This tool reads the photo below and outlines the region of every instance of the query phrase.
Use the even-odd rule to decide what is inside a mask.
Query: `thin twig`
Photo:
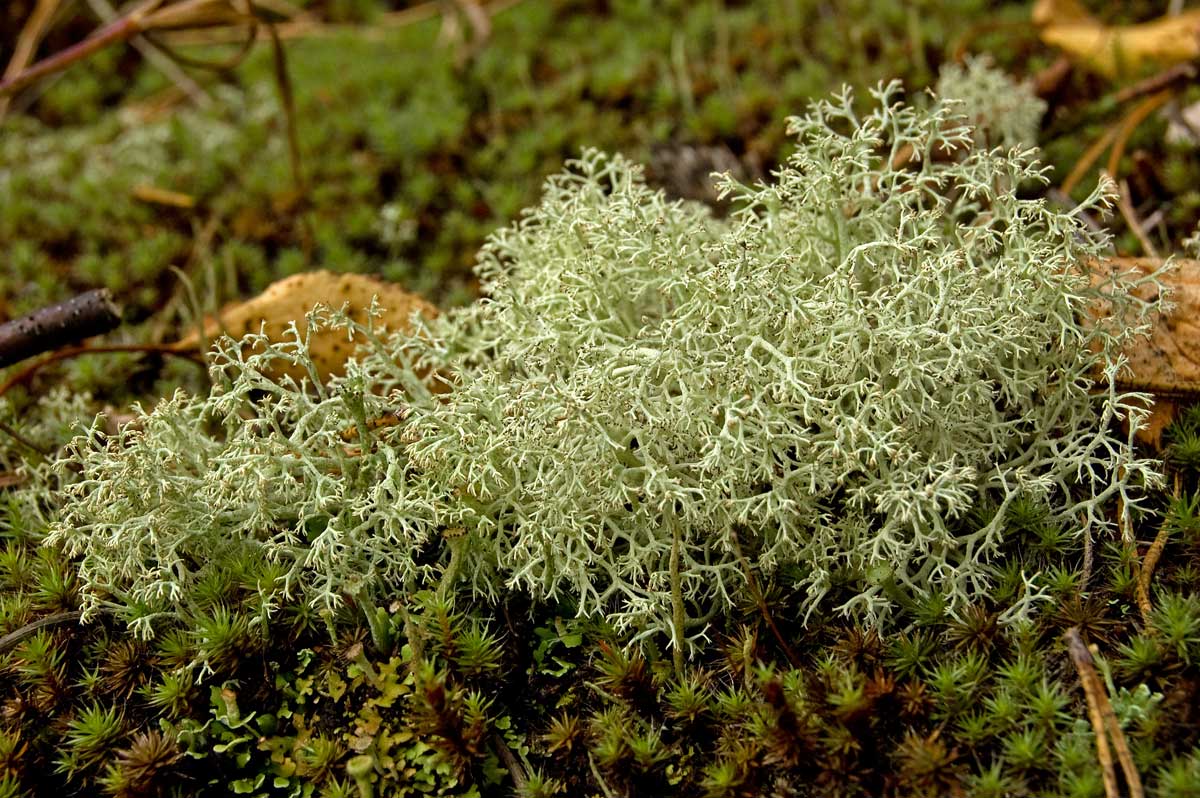
[[[13,648],[22,641],[31,636],[44,627],[81,620],[83,613],[79,610],[73,610],[56,613],[36,620],[0,638],[0,655]]]
[[[12,76],[0,81],[0,98],[7,97],[48,76],[57,73],[111,45],[128,39],[142,31],[145,19],[162,0],[149,0],[129,14],[100,29],[82,41],[48,57]]]
[[[78,346],[61,349],[48,355],[43,359],[35,361],[0,384],[0,396],[6,394],[11,388],[28,381],[39,371],[51,363],[83,355],[113,353],[153,353],[177,357],[189,360],[202,366],[206,365],[202,357],[198,352],[166,344],[131,344],[130,345]]]
[[[256,24],[255,17],[234,9],[229,0],[184,0],[166,5],[160,0],[148,0],[128,14],[106,25],[82,41],[43,60],[0,82],[0,98],[11,95],[49,75],[53,75],[111,45],[156,31],[215,26],[244,26]]]
[[[1138,240],[1143,250],[1144,254],[1150,257],[1158,258],[1159,254],[1148,236],[1129,199],[1130,191],[1129,185],[1127,180],[1122,179],[1119,184],[1120,189],[1117,202],[1118,208],[1127,225]]]
[[[456,61],[460,67],[471,60],[487,42],[491,35],[491,22],[488,14],[476,0],[454,0],[454,4],[467,20],[472,32],[471,36],[463,41],[456,55]],[[452,31],[448,39],[456,42],[461,38],[455,13],[444,13],[443,18],[444,25],[443,32]]]
[[[1138,606],[1144,622],[1149,628],[1152,609],[1150,597],[1150,588],[1154,570],[1167,544],[1171,529],[1170,519],[1166,516],[1161,524],[1154,540],[1143,559],[1139,572],[1136,593]],[[1180,477],[1177,473],[1174,478],[1173,495],[1174,499],[1178,500],[1180,496]]]
[[[7,435],[19,444],[41,456],[43,458],[47,458],[51,455],[49,451],[33,443],[5,422],[0,422],[0,431]]]
[[[784,637],[775,622],[751,568],[741,549],[739,540],[735,532],[731,532],[731,539],[735,552],[747,581],[748,586],[764,620],[793,668],[801,669],[801,661]]]
[[[1094,668],[1093,660],[1082,639],[1078,627],[1071,627],[1065,634],[1069,654],[1079,674],[1085,695],[1089,720],[1093,728],[1102,775],[1106,798],[1121,798],[1118,786],[1114,764],[1107,737],[1100,702],[1104,692]]]
[[[1108,698],[1107,693],[1102,693],[1101,711],[1108,732],[1111,737],[1129,792],[1129,798],[1144,798],[1144,790],[1130,749],[1115,712]]]
[[[1129,794],[1129,798],[1144,798],[1144,790],[1127,742],[1106,691],[1096,672],[1092,655],[1082,638],[1079,627],[1071,627],[1065,634],[1069,654],[1080,676],[1087,702],[1089,718],[1094,730],[1107,798],[1120,798],[1108,737],[1116,752]]]
[[[1047,67],[1038,72],[1033,79],[1035,94],[1044,99],[1049,99],[1055,94],[1070,75],[1075,65],[1068,56],[1061,56]]]
[[[1081,181],[1101,154],[1112,144],[1113,148],[1108,163],[1108,172],[1115,177],[1126,145],[1133,132],[1149,114],[1166,103],[1172,96],[1171,91],[1161,91],[1144,99],[1115,127],[1111,127],[1085,151],[1068,175],[1061,187],[1063,193],[1069,195],[1074,187]]]
[[[496,753],[511,775],[517,795],[524,795],[528,784],[528,779],[521,765],[499,732],[493,731],[492,740]]]
[[[1059,189],[1063,195],[1069,196],[1073,189],[1086,175],[1094,163],[1111,143],[1116,134],[1116,128],[1109,128],[1104,135],[1091,144],[1084,152],[1068,174]]]
[[[0,472],[0,489],[3,489],[16,486],[24,483],[26,479],[25,475],[20,473],[6,472]]]
[[[347,24],[330,24],[304,19],[300,19],[276,25],[279,38],[285,41],[303,38],[317,38],[350,33],[364,40],[377,40],[385,36],[387,31],[399,29],[435,18],[446,11],[444,0],[430,0],[428,2],[380,15],[369,25]],[[163,38],[173,46],[207,46],[232,43],[241,40],[242,35],[239,30],[228,28],[216,28],[209,30],[190,30],[175,32]],[[525,0],[493,0],[493,2],[479,4],[481,9],[491,17],[519,4]],[[270,32],[259,29],[258,38],[265,41],[270,37]]]
[[[243,10],[237,8],[232,4],[237,0],[180,0],[176,2],[164,5],[147,18],[145,25],[147,30],[189,29],[230,25],[241,26],[255,21],[250,9]]]
[[[1132,134],[1149,115],[1169,101],[1173,95],[1171,91],[1163,90],[1143,99],[1123,120],[1117,131],[1107,166],[1109,174],[1115,178],[1119,169],[1120,161],[1124,154],[1125,148]]]
[[[314,22],[319,19],[315,14],[292,3],[287,0],[254,0],[254,4],[257,8],[269,11],[285,19],[294,20],[302,20]]]
[[[595,763],[591,753],[589,751],[588,758],[589,768],[597,784],[600,788],[605,798],[617,798],[617,794],[613,790],[607,783]]]
[[[1178,83],[1185,83],[1195,79],[1198,73],[1196,64],[1189,62],[1174,65],[1158,73],[1121,90],[1114,97],[1114,102],[1122,104],[1132,99],[1173,87]]]
[[[11,58],[3,74],[5,81],[21,73],[27,67],[43,37],[55,12],[60,4],[60,0],[38,0],[36,5],[20,34]],[[10,98],[0,95],[0,121],[7,112]]]
[[[267,25],[271,38],[274,71],[282,107],[285,117],[285,124],[289,150],[289,156],[294,186],[298,196],[302,198],[306,194],[296,120],[296,110],[293,90],[288,69],[283,45],[274,25]]]
[[[177,86],[193,103],[202,108],[210,108],[214,102],[205,89],[194,80],[158,45],[139,33],[131,38],[130,43],[142,55],[144,59]],[[89,6],[99,19],[105,23],[112,23],[119,15],[115,8],[106,0],[86,0]]]

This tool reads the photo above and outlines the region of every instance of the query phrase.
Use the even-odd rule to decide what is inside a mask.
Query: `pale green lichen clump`
[[[1031,82],[1017,83],[992,63],[990,57],[980,56],[968,59],[965,64],[949,63],[941,69],[935,93],[942,98],[953,98],[961,103],[961,110],[971,124],[976,126],[976,142],[979,146],[1026,147],[1037,144],[1040,121],[1046,110],[1046,103],[1037,95]]]
[[[580,613],[607,613],[622,625],[675,640],[704,633],[692,619],[726,608],[747,583],[747,566],[806,597],[804,604],[883,623],[897,602],[936,591],[955,608],[987,589],[1008,506],[1017,497],[1044,499],[1062,524],[1100,536],[1112,525],[1101,505],[1121,496],[1127,512],[1154,471],[1113,421],[1139,414],[1114,386],[1120,348],[1143,328],[1148,308],[1130,297],[1126,278],[1111,276],[1094,288],[1087,263],[1107,245],[1078,218],[1002,188],[1045,180],[1032,150],[972,150],[972,131],[950,102],[906,107],[891,86],[876,91],[874,111],[859,117],[847,92],[790,122],[800,146],[771,186],[722,185],[739,210],[720,222],[699,206],[669,201],[623,159],[590,152],[546,185],[543,202],[490,239],[479,260],[484,299],[430,324],[416,341],[376,340],[346,377],[326,387],[274,383],[259,370],[272,356],[306,360],[302,342],[250,356],[228,342],[214,370],[218,386],[208,398],[173,397],[113,439],[94,430],[78,443],[67,467],[80,470],[51,537],[80,557],[91,608],[109,600],[138,606],[143,631],[156,611],[170,611],[203,571],[252,549],[277,564],[265,594],[329,605],[365,590],[414,588],[433,579],[491,597],[511,587],[575,603]],[[1083,325],[1080,318],[1101,292],[1114,311],[1109,324]],[[403,407],[397,423],[372,430],[363,421]],[[451,387],[439,395],[415,375],[433,371]],[[1088,205],[1108,201],[1102,187]],[[1038,594],[1032,584],[1020,614]]]

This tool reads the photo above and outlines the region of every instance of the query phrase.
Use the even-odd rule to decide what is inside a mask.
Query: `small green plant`
[[[73,778],[96,769],[108,757],[111,747],[125,734],[123,720],[116,709],[93,704],[84,709],[69,723],[64,749],[59,760],[59,769]]]

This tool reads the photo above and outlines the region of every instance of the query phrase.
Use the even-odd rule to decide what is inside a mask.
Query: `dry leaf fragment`
[[[347,315],[356,322],[365,323],[373,296],[384,314],[376,320],[376,325],[390,330],[409,331],[414,312],[429,319],[438,314],[434,305],[394,284],[359,274],[338,274],[327,271],[316,271],[296,275],[273,283],[259,296],[225,307],[216,319],[208,319],[205,325],[205,336],[214,338],[223,331],[235,338],[262,329],[271,341],[287,341],[289,327],[294,320],[302,336],[307,331],[306,316],[317,303],[340,309],[345,303]],[[323,378],[344,373],[345,364],[361,341],[360,335],[351,341],[344,329],[322,329],[310,336],[309,352]],[[199,335],[194,333],[175,345],[181,349],[194,349],[200,345]],[[281,367],[273,376],[288,374],[297,379],[308,375],[297,367]]]
[[[1130,371],[1119,380],[1123,389],[1149,393],[1156,397],[1147,426],[1139,432],[1139,439],[1157,448],[1161,446],[1162,433],[1174,418],[1181,402],[1190,402],[1200,398],[1200,260],[1178,259],[1173,260],[1176,268],[1158,278],[1170,295],[1171,309],[1155,313],[1151,337],[1141,339],[1125,351]],[[1109,272],[1128,273],[1144,276],[1154,273],[1164,265],[1161,258],[1110,258],[1105,264]],[[1147,302],[1157,301],[1156,288],[1148,284],[1134,292],[1136,296]],[[1096,269],[1094,279],[1100,281],[1108,275],[1104,270]],[[1103,309],[1092,309],[1095,316],[1104,313]]]
[[[1034,7],[1031,18],[1043,42],[1063,50],[1074,60],[1111,79],[1138,72],[1146,62],[1166,66],[1200,57],[1200,10],[1193,10],[1134,25],[1109,26],[1092,16],[1075,0],[1039,0]]]
[[[147,203],[162,205],[184,209],[191,209],[196,205],[193,197],[187,194],[162,188],[148,184],[139,184],[134,186],[131,192],[134,198]]]

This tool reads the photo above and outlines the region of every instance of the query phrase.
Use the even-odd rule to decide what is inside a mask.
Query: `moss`
[[[238,252],[237,291],[257,291],[279,275],[314,266],[378,272],[461,302],[475,251],[492,229],[534,200],[539,182],[587,144],[645,157],[654,143],[728,143],[765,173],[789,148],[779,124],[788,110],[850,78],[860,87],[897,75],[918,86],[928,83],[955,21],[983,7],[974,1],[942,6],[917,16],[867,3],[845,22],[808,2],[666,4],[573,2],[566,4],[523,3],[498,14],[489,46],[461,70],[451,49],[433,47],[438,20],[366,37],[350,33],[288,43],[309,190],[301,203],[288,195],[290,181],[267,50],[255,53],[235,76],[240,89],[218,88],[213,111],[173,111],[166,118],[148,119],[106,110],[122,100],[142,100],[163,84],[147,67],[129,81],[130,63],[119,48],[64,75],[32,110],[42,124],[19,118],[8,121],[0,166],[0,238],[26,256],[11,257],[10,313],[25,310],[81,287],[103,283],[145,308],[156,307],[173,287],[167,266],[186,264],[196,279],[204,279],[204,252],[197,262],[187,241],[209,224],[213,262],[224,267],[223,252]],[[404,207],[416,235],[401,244],[382,242],[373,209],[389,203]],[[148,205],[130,194],[139,182],[186,193],[197,201],[193,212]],[[350,21],[371,18],[377,3],[326,9]]]

